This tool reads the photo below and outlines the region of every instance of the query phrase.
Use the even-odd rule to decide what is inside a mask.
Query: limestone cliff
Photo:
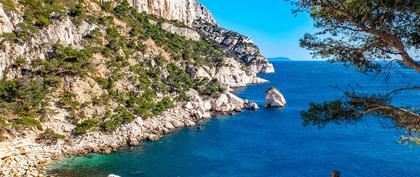
[[[144,12],[162,17],[169,20],[177,20],[194,29],[208,39],[218,43],[229,51],[229,52],[243,60],[249,66],[252,71],[269,73],[274,72],[274,68],[261,53],[257,46],[252,41],[250,38],[233,31],[225,29],[219,26],[211,14],[205,7],[195,0],[131,0],[128,2],[140,12]]]
[[[147,12],[145,13],[156,15],[169,20],[176,20],[181,22],[191,27],[195,21],[200,19],[212,24],[216,23],[210,12],[203,6],[195,0],[130,0],[128,1],[138,12]]]
[[[218,43],[226,49],[232,54],[242,59],[253,72],[259,72],[270,73],[274,72],[274,68],[272,64],[262,55],[258,47],[254,44],[250,38],[233,31],[228,30],[223,28],[216,24],[212,24],[207,22],[203,20],[197,20],[193,25],[196,30],[204,37],[210,40],[214,41]]]
[[[246,37],[219,27],[207,9],[194,0],[165,0],[95,1],[91,0],[75,1],[32,1],[0,0],[0,98],[0,158],[5,161],[0,164],[0,176],[21,176],[27,174],[41,174],[45,172],[44,165],[63,156],[95,152],[108,153],[128,144],[133,145],[144,139],[156,140],[164,134],[181,127],[190,126],[216,112],[228,113],[242,110],[248,103],[230,93],[230,88],[245,86],[249,84],[267,82],[257,76],[256,72],[273,72],[272,67],[261,55],[257,47]]]

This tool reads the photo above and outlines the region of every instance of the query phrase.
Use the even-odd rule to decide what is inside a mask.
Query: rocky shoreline
[[[263,72],[269,73],[274,72],[274,68],[262,55],[258,48],[249,38],[218,26],[208,10],[195,0],[183,0],[129,1],[124,5],[115,1],[103,0],[102,3],[109,2],[110,7],[116,7],[117,3],[139,17],[148,18],[152,16],[138,15],[143,12],[153,16],[149,21],[136,19],[124,20],[112,8],[108,13],[99,2],[86,0],[72,8],[82,7],[80,17],[76,18],[67,14],[57,15],[53,12],[47,18],[50,24],[43,27],[36,27],[39,31],[25,40],[19,38],[13,39],[13,33],[21,31],[20,24],[34,25],[32,22],[25,22],[24,15],[30,12],[44,10],[30,7],[15,0],[10,0],[16,7],[11,9],[0,2],[0,21],[5,25],[0,25],[0,72],[5,74],[0,76],[0,80],[12,80],[18,82],[18,78],[46,80],[45,76],[33,74],[45,65],[32,65],[36,59],[47,60],[57,60],[73,67],[65,69],[58,65],[49,74],[58,84],[44,89],[46,95],[38,95],[42,104],[35,104],[29,108],[43,107],[42,111],[37,112],[33,119],[26,119],[31,126],[25,126],[19,133],[13,126],[13,122],[27,117],[17,114],[5,119],[8,127],[7,135],[0,143],[0,176],[46,176],[46,168],[63,157],[83,155],[91,153],[110,153],[126,146],[133,146],[144,140],[157,141],[163,135],[183,127],[191,127],[217,113],[227,114],[241,111],[246,108],[257,109],[258,105],[246,101],[228,92],[231,88],[269,82],[258,77],[256,73]],[[204,83],[201,88],[213,82],[215,88],[208,88],[212,92],[204,98],[187,82],[182,87],[182,94],[186,94],[190,101],[176,101],[175,107],[166,107],[157,116],[144,119],[142,114],[130,114],[130,120],[120,124],[112,133],[99,131],[97,126],[86,130],[87,134],[77,135],[73,131],[77,125],[96,116],[102,116],[101,121],[113,122],[117,107],[125,108],[128,97],[119,103],[116,97],[129,91],[137,98],[142,96],[144,91],[156,92],[154,105],[166,97],[174,101],[180,92],[167,93],[163,92],[176,84],[188,79],[192,82],[198,80]],[[52,144],[41,143],[36,140],[50,129],[54,135],[62,137]],[[139,41],[140,34],[129,33],[145,27],[165,36],[157,37],[148,36]],[[73,53],[79,54],[76,64],[74,59],[63,61],[61,56],[54,58],[52,53],[69,55]],[[193,60],[193,56],[185,56],[185,61],[178,61],[182,55],[177,54],[181,49],[186,53],[199,56]],[[202,50],[196,53],[190,53],[182,47],[192,47]],[[78,64],[91,66],[72,74]],[[93,104],[98,99],[104,97],[109,99],[102,104]],[[95,45],[100,51],[82,50]],[[177,75],[189,76],[183,80],[178,80]],[[145,80],[151,82],[150,86],[143,88]],[[67,105],[63,107],[58,106],[61,101],[66,101]],[[205,50],[198,47],[205,44],[209,46]],[[108,24],[100,22],[107,19],[111,19]],[[31,94],[24,98],[34,98]],[[108,110],[112,115],[105,116]],[[170,41],[166,38],[180,39]],[[3,103],[9,105],[10,99]],[[159,23],[151,19],[160,19]],[[15,99],[17,106],[20,99]],[[69,73],[61,72],[68,69]],[[41,82],[39,88],[45,84]],[[142,26],[137,29],[135,25]],[[170,47],[177,46],[174,50]]]
[[[192,90],[188,93],[191,98],[189,102],[185,103],[181,106],[171,109],[160,116],[144,120],[139,118],[119,128],[114,133],[90,132],[82,136],[59,141],[53,145],[38,144],[35,140],[36,136],[28,136],[28,137],[0,143],[0,156],[1,160],[0,169],[1,167],[0,176],[47,176],[46,170],[48,166],[58,161],[67,156],[74,156],[85,155],[91,153],[99,153],[106,154],[118,150],[123,147],[138,145],[140,141],[145,140],[157,141],[165,134],[169,133],[177,129],[185,127],[192,127],[202,120],[211,118],[213,114],[220,113],[225,114],[239,112],[256,103],[250,103],[230,93],[222,94],[219,98],[205,100]]]

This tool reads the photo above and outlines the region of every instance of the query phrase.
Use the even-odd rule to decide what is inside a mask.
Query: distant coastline
[[[271,62],[272,61],[293,61],[289,58],[285,57],[275,57],[271,58],[267,58],[267,60]]]
[[[273,58],[268,58],[266,59],[270,62],[277,62],[292,61],[297,61],[295,62],[300,61],[298,62],[303,61],[319,61],[323,62],[327,60],[313,59],[291,59],[287,57],[271,57]]]

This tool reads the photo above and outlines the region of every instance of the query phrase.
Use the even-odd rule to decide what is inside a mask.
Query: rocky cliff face
[[[204,37],[218,43],[234,55],[238,57],[248,64],[251,70],[255,72],[262,72],[269,73],[274,72],[274,68],[261,53],[258,47],[254,44],[250,38],[233,31],[222,28],[216,22],[209,11],[202,5],[195,0],[132,0],[128,2],[139,11],[160,16],[166,19],[180,21],[199,32]]]
[[[216,23],[210,12],[203,6],[195,0],[128,0],[128,3],[134,7],[137,11],[142,12],[147,12],[145,13],[156,15],[169,20],[174,20],[179,21],[189,26],[193,25],[194,21],[201,19],[209,23],[214,24]]]
[[[204,37],[210,40],[214,41],[218,43],[229,51],[232,55],[239,57],[242,61],[246,63],[250,69],[254,72],[259,72],[270,73],[274,72],[274,68],[272,64],[268,62],[266,58],[262,55],[258,47],[254,44],[250,38],[233,31],[228,30],[223,28],[216,24],[212,24],[207,22],[203,20],[195,21],[193,27]]]
[[[2,0],[0,4],[0,89],[7,94],[0,94],[0,157],[6,163],[0,163],[0,176],[16,176],[44,173],[44,165],[66,154],[82,154],[92,152],[108,153],[128,144],[135,145],[140,140],[147,139],[156,140],[163,134],[184,126],[193,126],[195,121],[210,117],[213,112],[229,113],[242,110],[248,103],[228,92],[231,87],[239,87],[254,83],[261,83],[267,81],[257,77],[256,72],[273,72],[271,65],[261,56],[257,47],[246,37],[219,27],[207,9],[194,0],[165,0],[95,1],[53,1],[49,4],[42,1],[33,1],[34,4],[13,0]],[[159,17],[137,13],[145,12]]]

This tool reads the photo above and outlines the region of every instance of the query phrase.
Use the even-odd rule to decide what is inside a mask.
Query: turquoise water
[[[88,177],[105,176],[111,173],[126,177],[191,177],[195,176],[210,177],[288,177],[299,176],[322,177],[328,176],[332,170],[339,170],[344,177],[420,177],[420,146],[398,144],[399,137],[404,134],[404,130],[392,128],[392,124],[388,121],[369,118],[355,125],[330,125],[322,129],[315,127],[303,127],[299,112],[306,109],[309,102],[318,102],[342,97],[341,92],[331,87],[335,85],[346,88],[350,82],[355,90],[364,90],[370,92],[385,92],[398,87],[410,85],[420,85],[420,78],[415,73],[402,69],[392,73],[387,80],[383,73],[377,76],[361,74],[340,65],[335,65],[324,62],[274,62],[277,74],[265,74],[261,76],[272,81],[268,84],[256,85],[236,90],[237,95],[262,104],[265,90],[273,85],[281,89],[289,103],[285,109],[272,109],[262,108],[257,111],[248,111],[232,116],[219,116],[204,123],[202,132],[191,128],[181,129],[174,133],[167,135],[158,142],[143,142],[140,146],[108,155],[94,155],[69,159],[55,167],[62,176],[84,176]],[[395,98],[395,104],[420,108],[420,93],[410,92]]]

